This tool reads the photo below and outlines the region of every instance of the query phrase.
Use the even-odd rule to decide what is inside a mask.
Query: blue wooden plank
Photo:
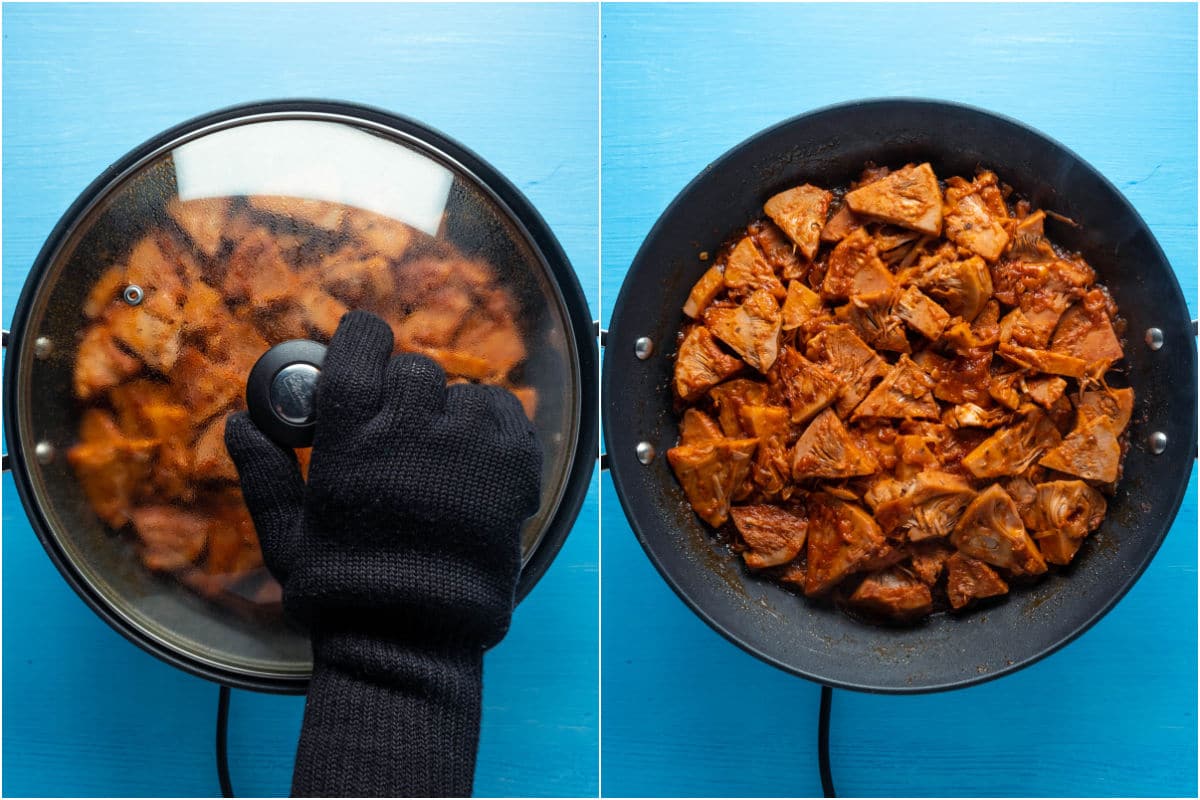
[[[421,119],[469,145],[511,178],[547,218],[577,269],[593,308],[597,303],[597,12],[595,6],[457,5],[17,5],[4,7],[3,319],[9,320],[31,261],[60,214],[102,168],[148,137],[195,114],[239,102],[285,96],[330,97],[368,103]],[[158,663],[113,633],[75,597],[50,564],[31,531],[9,477],[3,479],[4,646],[3,790],[6,795],[172,796],[217,794],[212,745],[216,687]],[[486,658],[483,732],[476,785],[479,795],[594,796],[597,786],[597,486],[554,566],[516,615],[510,635]],[[286,794],[303,700],[234,692],[231,720],[231,763],[236,789],[245,796]]]
[[[1144,216],[1174,265],[1194,316],[1196,309],[1196,7],[1192,5],[634,5],[612,4],[602,10],[602,314],[607,318],[631,258],[657,217],[679,190],[706,164],[749,135],[783,118],[831,103],[872,96],[926,96],[974,104],[1020,119],[1067,144],[1112,180]],[[1188,795],[1197,793],[1196,483],[1192,487],[1164,546],[1144,576],[1118,607],[1084,637],[1036,666],[990,684],[942,695],[895,698],[837,692],[833,708],[832,759],[839,790],[846,795],[919,796],[1022,795]],[[607,478],[602,497],[603,643],[603,792],[610,796],[802,796],[820,793],[815,755],[817,687],[761,664],[711,631],[676,598],[644,557]]]

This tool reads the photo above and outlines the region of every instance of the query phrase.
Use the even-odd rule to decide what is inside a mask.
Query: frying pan
[[[443,165],[455,174],[441,236],[493,265],[503,274],[524,276],[510,282],[527,308],[522,317],[530,341],[561,343],[564,359],[553,353],[527,361],[524,378],[543,398],[538,413],[548,432],[546,447],[566,453],[560,491],[541,531],[533,531],[516,596],[522,600],[547,570],[571,529],[589,485],[597,442],[597,419],[588,407],[595,395],[596,357],[586,303],[569,261],[541,216],[507,179],[470,150],[419,122],[386,111],[338,101],[300,99],[252,103],[211,112],[167,130],[126,155],[93,181],[53,229],[29,274],[14,313],[11,340],[5,331],[4,425],[16,488],[35,532],[60,573],[98,615],[138,646],[189,672],[234,687],[276,692],[303,692],[308,682],[309,641],[276,616],[227,614],[178,583],[144,569],[128,536],[114,538],[95,516],[65,458],[41,458],[37,442],[66,443],[75,440],[80,411],[70,387],[83,299],[104,269],[165,218],[164,204],[178,192],[174,155],[180,146],[213,133],[264,122],[321,122],[369,132]],[[547,297],[561,304],[565,325],[557,326],[550,302],[531,289],[544,277]],[[39,356],[38,340],[59,344]],[[579,390],[571,388],[571,374],[578,375]],[[543,263],[544,274],[534,271],[534,263]]]
[[[969,686],[1013,672],[1057,650],[1088,629],[1118,602],[1151,562],[1179,509],[1196,452],[1196,353],[1193,328],[1181,290],[1162,251],[1139,214],[1103,176],[1067,148],[1021,123],[972,107],[926,100],[890,99],[841,104],[790,119],[737,145],[697,176],[662,214],[636,255],[620,291],[607,333],[602,388],[607,458],[615,488],[635,535],[661,575],[691,609],[726,638],[770,664],[829,686],[882,693],[919,693]],[[832,607],[817,605],[750,573],[693,513],[664,456],[678,439],[670,385],[681,308],[690,289],[710,264],[698,258],[759,216],[770,195],[805,182],[828,187],[848,185],[869,161],[893,167],[929,160],[938,176],[973,175],[978,167],[990,168],[1037,207],[1078,221],[1078,227],[1047,219],[1047,236],[1069,249],[1081,252],[1111,293],[1128,323],[1123,371],[1136,396],[1124,474],[1102,526],[1088,538],[1073,564],[1037,583],[1015,588],[1003,601],[963,616],[940,613],[913,627],[881,627],[858,621]]]

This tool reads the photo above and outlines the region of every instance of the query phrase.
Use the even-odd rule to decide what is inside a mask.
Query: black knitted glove
[[[302,481],[294,453],[269,441],[244,413],[229,417],[225,442],[240,474],[244,498],[255,522],[267,567],[283,586],[284,611],[310,630],[315,668],[309,689],[292,786],[295,796],[467,796],[471,793],[480,722],[482,656],[508,629],[520,567],[520,528],[539,503],[541,454],[533,429],[515,397],[499,388],[467,384],[448,386],[441,367],[417,354],[392,357],[393,333],[381,319],[365,312],[350,312],[343,319],[329,346],[318,384],[316,429],[307,485]]]

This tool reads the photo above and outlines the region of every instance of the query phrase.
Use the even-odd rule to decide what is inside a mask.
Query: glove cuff
[[[476,646],[403,646],[392,640],[354,633],[314,637],[314,672],[308,695],[291,790],[294,796],[352,797],[399,797],[470,796],[479,737],[483,648]]]
[[[508,630],[515,600],[516,577],[520,569],[519,552],[478,547],[451,556],[428,547],[420,540],[409,540],[403,555],[389,552],[386,545],[361,542],[349,555],[318,541],[309,548],[317,555],[302,560],[292,571],[284,585],[283,603],[289,615],[313,634],[314,641],[339,635],[339,640],[417,642],[431,647],[450,646],[466,649],[488,648],[499,642]]]

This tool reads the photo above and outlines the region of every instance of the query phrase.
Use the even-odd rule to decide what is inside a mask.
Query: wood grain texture
[[[1196,6],[1101,5],[613,5],[602,11],[602,312],[606,320],[632,257],[659,214],[690,179],[730,147],[772,123],[824,105],[870,96],[923,96],[969,103],[1020,119],[1066,144],[1114,182],[1142,214],[1170,259],[1195,316],[1197,283]],[[980,687],[932,696],[891,697],[835,692],[831,758],[838,791],[846,796],[1193,795],[1197,792],[1196,473],[1167,541],[1141,580],[1114,611],[1078,641],[1033,667]],[[820,794],[815,747],[818,688],[755,660],[714,633],[675,597],[640,550],[607,477],[602,497],[603,791],[606,796],[800,796]]]
[[[195,115],[239,102],[278,97],[328,97],[367,103],[420,119],[468,145],[509,177],[544,215],[570,256],[593,307],[597,302],[597,9],[587,5],[267,5],[5,6],[3,23],[3,318],[9,321],[30,264],[58,217],[98,173],[145,138]],[[30,529],[9,476],[3,478],[3,793],[7,795],[179,796],[217,794],[212,742],[217,688],[160,663],[115,634],[80,601],[57,573]],[[479,795],[594,796],[598,786],[597,613],[597,485],[552,569],[518,611],[507,639],[486,657],[482,741],[475,787]],[[286,795],[303,699],[234,692],[231,707],[230,749],[234,788],[243,796]]]

